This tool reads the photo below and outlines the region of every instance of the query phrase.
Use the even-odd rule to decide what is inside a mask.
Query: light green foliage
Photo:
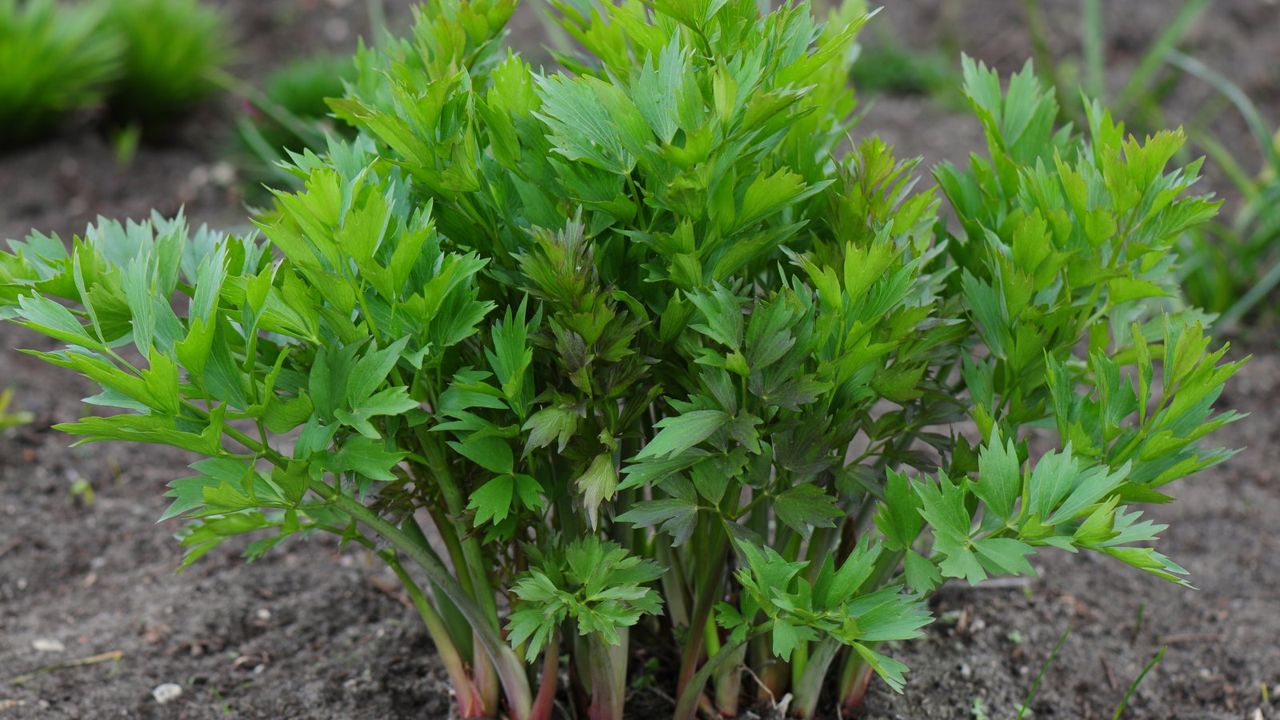
[[[641,560],[615,544],[588,535],[534,564],[533,569],[513,586],[512,593],[522,601],[509,620],[510,642],[519,645],[528,641],[527,656],[532,663],[557,627],[571,617],[581,635],[598,634],[608,644],[615,645],[619,643],[618,629],[633,626],[644,615],[659,612],[662,600],[653,589],[644,587],[662,575],[663,569],[655,563]]]
[[[258,238],[188,231],[181,219],[126,226],[103,222],[70,247],[37,234],[0,257],[0,312],[67,344],[38,356],[94,379],[104,390],[90,401],[125,411],[63,426],[88,440],[116,439],[173,444],[204,456],[170,491],[191,560],[232,536],[255,533],[251,557],[290,537],[326,531],[378,550],[403,579],[448,667],[463,717],[550,718],[563,647],[593,718],[622,715],[630,639],[638,634],[679,656],[677,717],[692,718],[709,680],[733,706],[745,664],[776,698],[793,691],[799,715],[813,714],[826,677],[842,677],[842,703],[867,667],[898,689],[907,670],[883,643],[914,639],[931,620],[925,600],[940,582],[1032,573],[1029,557],[1045,548],[1097,552],[1178,583],[1186,572],[1149,545],[1163,527],[1142,519],[1142,504],[1168,501],[1159,488],[1227,457],[1201,442],[1234,416],[1211,408],[1237,364],[1210,348],[1196,314],[1171,303],[1179,234],[1214,215],[1215,202],[1189,194],[1199,166],[1170,167],[1180,133],[1132,139],[1095,104],[1083,134],[1056,126],[1057,104],[1027,69],[1004,85],[994,72],[967,60],[964,87],[990,146],[963,169],[943,165],[935,173],[955,220],[942,219],[939,194],[874,136],[847,145],[854,97],[845,84],[863,14],[851,3],[819,23],[803,2],[760,17],[754,1],[558,3],[562,25],[584,50],[559,58],[566,71],[536,71],[500,43],[513,1],[451,0],[421,7],[412,37],[361,53],[346,97],[331,105],[361,136],[295,157],[300,192],[280,192]],[[1058,448],[1035,457],[1027,441],[1034,431]]]
[[[121,43],[118,37],[103,28],[102,8],[94,5],[57,5],[54,0],[0,0],[0,148],[16,145],[52,130],[67,113],[99,101],[120,68]]]
[[[111,102],[115,112],[125,117],[151,121],[165,118],[183,110],[216,90],[212,75],[228,58],[230,40],[227,22],[219,10],[198,0],[106,0],[106,26],[124,42],[122,73],[112,91]]]

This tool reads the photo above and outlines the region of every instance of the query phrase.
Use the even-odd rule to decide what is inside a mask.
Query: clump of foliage
[[[1190,301],[1211,311],[1221,313],[1214,326],[1226,329],[1248,315],[1257,314],[1264,308],[1272,312],[1274,304],[1266,304],[1280,284],[1280,131],[1267,123],[1262,114],[1246,93],[1222,74],[1195,58],[1179,53],[1172,53],[1168,59],[1171,64],[1208,84],[1235,108],[1244,120],[1260,153],[1261,163],[1237,158],[1214,133],[1201,133],[1195,139],[1211,156],[1234,186],[1240,198],[1239,210],[1228,220],[1211,223],[1188,233],[1185,239],[1187,260],[1182,271],[1184,288]]]
[[[122,72],[112,91],[111,104],[116,115],[123,118],[150,121],[164,119],[184,110],[217,90],[216,75],[228,56],[230,44],[227,22],[220,11],[197,0],[110,0],[107,4],[107,27],[122,39],[124,45]]]
[[[623,717],[631,649],[642,644],[678,661],[664,682],[682,720],[704,709],[732,717],[756,697],[793,695],[792,712],[811,718],[822,695],[856,706],[872,673],[897,690],[907,678],[891,644],[919,637],[931,620],[927,600],[942,582],[1033,573],[1028,557],[1047,549],[1096,553],[1182,585],[1187,572],[1150,545],[1164,527],[1142,518],[1143,505],[1169,501],[1164,487],[1230,455],[1201,441],[1235,416],[1212,407],[1236,367],[1175,301],[1178,236],[1214,215],[1216,202],[1190,193],[1200,165],[1169,166],[1184,138],[1168,131],[1137,141],[1094,102],[1083,131],[1055,127],[1058,105],[1027,68],[1003,85],[993,70],[965,61],[965,94],[987,136],[987,156],[935,169],[940,195],[874,136],[847,146],[855,98],[846,84],[864,8],[848,2],[819,23],[803,2],[761,16],[754,0],[559,2],[559,21],[582,51],[558,57],[563,71],[536,71],[501,43],[514,0],[442,0],[421,7],[411,37],[362,54],[348,96],[331,106],[362,135],[295,158],[301,191],[280,193],[260,237],[189,231],[182,219],[123,225],[104,220],[70,247],[38,233],[0,257],[0,312],[67,345],[35,356],[98,381],[103,391],[88,400],[114,411],[60,427],[84,439],[173,444],[202,457],[169,490],[189,564],[229,538],[252,534],[251,559],[290,539],[330,532],[380,555],[399,575],[449,671],[461,717],[551,718],[559,697],[597,720]]]
[[[13,398],[13,390],[9,387],[0,392],[0,432],[29,423],[33,418],[29,412],[11,410]]]
[[[278,164],[291,153],[300,153],[307,148],[323,148],[327,134],[333,133],[349,138],[354,136],[354,130],[347,125],[332,122],[326,99],[342,97],[346,82],[355,79],[355,67],[351,59],[322,54],[293,60],[271,74],[266,80],[261,94],[252,96],[246,101],[246,113],[237,119],[237,155],[241,158],[251,182],[265,182],[288,183],[296,177],[278,168]]]
[[[851,79],[860,92],[951,97],[958,94],[956,90],[959,79],[951,63],[939,53],[916,51],[890,39],[861,47],[857,59],[853,65]]]
[[[14,146],[50,131],[69,112],[98,102],[119,69],[121,45],[118,37],[103,30],[101,7],[94,5],[58,5],[52,0],[0,0],[0,147]]]

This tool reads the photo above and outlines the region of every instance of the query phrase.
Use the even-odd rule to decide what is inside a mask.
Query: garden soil
[[[290,543],[253,564],[243,564],[233,544],[216,550],[180,574],[174,523],[155,523],[164,508],[163,483],[183,475],[190,457],[164,449],[110,445],[72,447],[50,425],[80,417],[89,387],[12,349],[52,347],[15,326],[0,327],[0,386],[14,385],[19,406],[35,414],[35,422],[0,439],[0,718],[163,718],[436,719],[449,715],[448,682],[420,623],[392,577],[362,550],[342,549],[326,538]],[[862,717],[877,720],[1012,719],[1062,634],[1071,631],[1045,672],[1027,717],[1110,718],[1131,682],[1162,646],[1168,653],[1137,689],[1124,717],[1158,720],[1280,719],[1280,383],[1280,355],[1273,333],[1254,332],[1236,343],[1255,354],[1220,403],[1251,414],[1217,436],[1243,453],[1173,490],[1179,501],[1150,511],[1169,526],[1160,547],[1188,569],[1199,590],[1187,591],[1095,556],[1048,552],[1038,557],[1038,578],[971,587],[948,583],[933,601],[936,622],[925,639],[890,650],[913,669],[903,696],[874,681]],[[232,168],[221,161],[236,103],[228,100],[202,109],[176,126],[162,146],[144,145],[127,165],[120,164],[103,132],[87,117],[46,144],[0,159],[0,237],[20,237],[31,227],[69,237],[97,215],[140,218],[152,207],[224,228],[245,225]],[[290,56],[320,49],[349,50],[366,27],[365,4],[349,0],[227,1],[241,38],[236,69],[252,80]],[[1280,121],[1280,5],[1262,0],[1218,1],[1190,37],[1190,49],[1243,84],[1273,122]],[[919,47],[948,34],[960,47],[1005,69],[1016,68],[1029,51],[1016,0],[958,2],[960,11],[937,2],[891,2],[880,22]],[[877,130],[905,154],[959,162],[982,141],[975,121],[924,99],[882,97],[874,100],[859,133]],[[1109,4],[1112,81],[1119,86],[1144,45],[1177,3],[1128,0]],[[1071,53],[1078,21],[1074,0],[1046,0],[1055,51]],[[1207,92],[1185,81],[1171,95],[1173,121],[1192,122],[1207,103]],[[639,720],[668,715],[670,703],[657,691],[637,690],[632,705]],[[1257,157],[1239,121],[1227,114],[1214,122],[1243,157]],[[527,13],[515,24],[517,44],[538,49],[538,21]],[[182,693],[162,705],[152,690],[174,683]],[[406,7],[388,2],[392,23],[404,22]]]

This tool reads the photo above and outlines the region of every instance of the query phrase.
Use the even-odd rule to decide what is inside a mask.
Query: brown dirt
[[[189,458],[176,451],[106,445],[71,448],[49,425],[76,418],[89,388],[8,349],[45,344],[17,327],[0,327],[0,386],[15,385],[19,404],[35,413],[37,422],[0,440],[0,718],[445,718],[449,700],[441,668],[416,617],[394,589],[394,580],[362,551],[340,550],[327,538],[292,544],[246,566],[231,547],[216,551],[179,576],[175,526],[154,524],[164,507],[163,482],[183,474]],[[1168,655],[1140,687],[1125,717],[1151,720],[1280,717],[1280,705],[1263,706],[1261,686],[1280,696],[1280,549],[1275,531],[1279,514],[1280,356],[1274,342],[1255,344],[1258,354],[1221,402],[1253,415],[1222,433],[1223,442],[1249,450],[1180,488],[1179,502],[1152,511],[1170,525],[1162,548],[1189,569],[1200,590],[1191,593],[1090,556],[1043,555],[1040,577],[1024,586],[946,587],[933,603],[939,621],[926,639],[893,650],[913,668],[905,695],[897,696],[875,683],[864,716],[873,720],[970,718],[977,697],[992,720],[1012,718],[1057,638],[1069,626],[1074,632],[1048,671],[1033,707],[1035,717],[1106,718],[1155,649],[1168,644]],[[221,225],[244,222],[239,197],[217,167],[235,101],[223,100],[192,114],[165,147],[144,147],[127,168],[117,167],[109,144],[88,119],[43,145],[0,159],[0,238],[20,236],[32,226],[69,236],[97,215],[141,217],[152,207]],[[252,80],[289,56],[321,47],[347,49],[366,25],[364,4],[347,0],[226,0],[242,39],[236,69]],[[1253,92],[1272,122],[1280,119],[1280,6],[1265,0],[1219,0],[1192,36],[1192,47]],[[1028,54],[1016,0],[965,0],[952,21],[940,13],[943,0],[889,3],[884,21],[915,45],[933,41],[948,27],[962,47],[1007,70]],[[982,140],[974,121],[921,99],[878,98],[862,127],[898,144],[904,154],[959,161]],[[1116,77],[1121,79],[1147,36],[1172,10],[1163,0],[1108,3]],[[1075,0],[1044,0],[1055,29],[1055,50],[1072,51]],[[121,650],[121,660],[45,672],[21,685],[9,680],[51,664]],[[1190,83],[1174,92],[1172,117],[1190,117],[1206,95]],[[152,688],[167,681],[184,687],[180,699],[162,706],[150,698]],[[517,42],[537,46],[536,22],[525,15],[517,27]],[[88,506],[69,492],[77,478],[92,484],[96,500]],[[665,711],[660,697],[636,697],[644,719]],[[1232,143],[1247,151],[1248,143],[1232,115],[1222,115]],[[35,640],[57,640],[65,650],[36,652]],[[407,16],[405,2],[387,2],[393,20]]]

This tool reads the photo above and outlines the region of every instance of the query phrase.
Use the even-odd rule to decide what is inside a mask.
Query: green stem
[[[712,608],[721,594],[726,566],[724,558],[727,547],[727,535],[716,532],[712,549],[705,557],[705,562],[697,564],[707,571],[699,574],[703,581],[698,591],[681,661],[681,667],[676,691],[682,695],[689,689],[689,683],[695,679],[697,666],[703,652],[703,643],[705,635],[702,631],[711,616]],[[705,677],[698,687],[699,692],[706,681]]]
[[[792,653],[790,661],[791,683],[793,691],[800,687],[801,683],[804,678],[810,659],[810,642],[800,642],[796,646]]]
[[[744,645],[751,639],[770,630],[772,623],[768,622],[757,628],[745,638],[727,643],[698,670],[684,689],[680,692],[675,712],[673,716],[674,720],[694,720],[703,688],[713,673],[734,657],[738,649]]]
[[[433,585],[433,597],[442,617],[459,650],[465,650],[464,659],[469,663],[474,661],[473,644],[473,635],[470,625],[458,610],[449,597]],[[439,560],[439,556],[430,544],[416,518],[411,513],[401,524],[402,529],[415,541]]]
[[[430,580],[451,598],[460,611],[471,623],[477,640],[494,664],[507,698],[509,711],[513,720],[528,720],[531,711],[532,697],[523,663],[500,636],[484,608],[465,592],[457,580],[440,561],[417,545],[408,535],[355,499],[340,492],[321,482],[313,481],[310,488],[355,520],[367,526],[421,566]]]
[[[743,668],[748,646],[744,643],[736,650],[718,671],[714,673],[715,697],[716,707],[722,717],[738,717],[739,705],[741,695]]]
[[[841,646],[834,638],[828,637],[817,644],[800,677],[794,682],[793,690],[796,703],[795,712],[801,718],[808,720],[814,716],[825,678]]]
[[[538,692],[533,704],[530,720],[551,720],[554,709],[554,702],[558,687],[560,647],[561,643],[560,633],[557,629],[553,634],[544,651],[542,674],[540,680]]]
[[[466,571],[467,565],[465,556],[453,523],[443,509],[437,505],[431,504],[427,508],[452,564],[463,588],[470,596],[475,597],[475,590],[470,573]]]
[[[629,649],[629,631],[626,627],[619,629],[620,643],[611,646],[604,643],[598,633],[593,633],[588,640],[590,663],[591,702],[588,712],[588,720],[623,720],[626,695],[626,678]]]
[[[674,627],[688,627],[690,622],[690,600],[681,555],[667,543],[659,543],[656,549],[657,560],[668,569],[661,578],[668,613]]]
[[[872,669],[858,652],[850,650],[847,654],[842,671],[839,687],[839,700],[841,708],[847,713],[852,713],[859,709],[863,704],[870,681]],[[875,645],[867,643],[869,648]]]
[[[397,575],[422,619],[445,667],[457,696],[459,715],[464,718],[476,718],[496,715],[497,708],[484,702],[471,676],[466,672],[465,663],[442,618],[431,605],[422,590],[400,563],[394,551],[384,550],[378,554]]]
[[[427,433],[419,433],[418,438],[434,479],[439,487],[450,516],[456,518],[464,515],[465,503],[461,491],[448,466],[441,445],[435,438],[423,436]],[[489,618],[494,627],[498,628],[498,618],[494,592],[486,571],[487,565],[483,557],[479,543],[474,537],[465,537],[462,542],[462,552],[466,566],[458,569],[459,574],[465,571],[471,573],[471,580],[475,591],[474,595]]]

